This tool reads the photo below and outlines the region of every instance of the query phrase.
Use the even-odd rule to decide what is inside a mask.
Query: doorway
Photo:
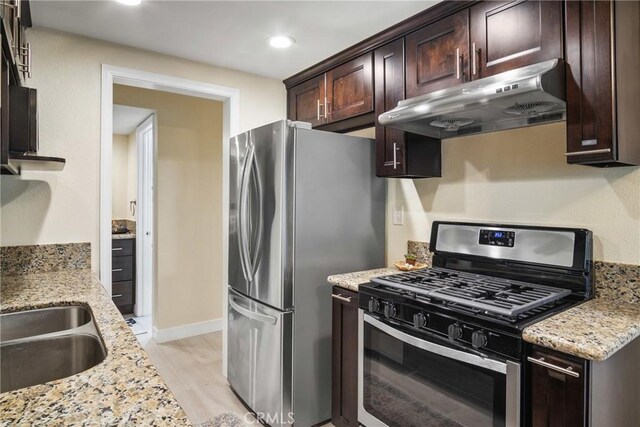
[[[154,198],[153,185],[155,173],[153,159],[157,145],[156,136],[156,115],[154,110],[145,108],[113,104],[112,175],[112,217],[111,221],[112,233],[112,301],[125,317],[136,335],[146,334],[145,339],[151,335],[153,290],[153,243],[152,234],[154,218],[153,214]]]
[[[238,132],[239,110],[239,89],[226,87],[152,73],[103,65],[102,79],[101,150],[100,203],[100,279],[108,293],[112,292],[111,228],[110,223],[111,216],[112,168],[112,128],[113,124],[112,109],[114,84],[150,89],[208,99],[222,102],[222,211],[220,251],[223,265],[227,265],[228,193],[227,179],[228,171],[229,137]],[[158,265],[157,222],[153,222],[151,231],[152,259],[153,259],[151,271],[153,287],[157,286]],[[221,317],[223,336],[223,360],[226,361],[226,289],[223,285],[221,300],[223,313]],[[183,337],[184,331],[167,330],[165,334],[157,337],[157,343]],[[223,268],[218,274],[221,283],[227,283],[227,271]],[[157,217],[158,202],[155,197],[151,207],[154,217]],[[157,304],[152,304],[152,315],[155,319],[157,312]],[[195,325],[191,332],[202,330],[206,325]],[[157,150],[150,161],[157,167]],[[152,289],[153,299],[157,298],[157,289]],[[154,178],[153,188],[157,188],[157,174]],[[226,374],[226,363],[223,366],[223,373]]]

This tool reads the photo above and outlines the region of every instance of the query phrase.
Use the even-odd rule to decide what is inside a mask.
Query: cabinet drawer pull
[[[112,248],[112,251],[119,251],[123,250],[123,248]]]
[[[124,295],[122,294],[116,294],[111,296],[113,297],[111,298],[116,298],[121,297]]]
[[[538,359],[531,357],[527,357],[527,360],[530,362],[561,373],[577,378],[581,377],[578,372],[573,371],[573,368],[571,367],[564,368],[557,366],[545,361],[544,357],[541,357]]]
[[[112,272],[119,272],[123,271],[123,269],[112,269]]]
[[[345,297],[340,294],[332,294],[332,298],[349,303],[351,302],[351,297]]]
[[[568,152],[563,155],[567,156],[575,156],[588,155],[597,154],[610,153],[612,149],[606,148],[608,149],[600,149],[583,151],[575,152]]]

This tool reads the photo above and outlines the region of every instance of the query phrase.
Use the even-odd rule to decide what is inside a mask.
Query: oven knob
[[[427,316],[426,316],[422,313],[418,313],[413,315],[413,323],[414,327],[419,328],[426,326],[427,322]]]
[[[474,348],[483,348],[487,346],[488,342],[488,338],[486,333],[482,331],[474,331],[471,338],[472,344]]]
[[[387,318],[391,318],[396,316],[397,312],[396,306],[395,305],[391,303],[387,303],[384,307],[384,316]]]
[[[457,324],[450,324],[448,328],[448,335],[449,339],[454,340],[461,339],[463,334],[463,332],[461,326]]]
[[[380,308],[380,304],[379,300],[375,298],[371,298],[368,303],[368,308],[369,312],[377,312]]]

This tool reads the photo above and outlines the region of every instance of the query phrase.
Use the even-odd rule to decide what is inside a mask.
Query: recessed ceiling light
[[[115,0],[119,3],[129,6],[135,6],[141,4],[141,1],[143,0]]]
[[[272,36],[267,39],[268,42],[270,46],[275,48],[282,49],[287,48],[294,44],[295,40],[292,38],[288,36]]]

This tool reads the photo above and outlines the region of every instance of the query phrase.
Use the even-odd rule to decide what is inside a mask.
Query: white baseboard
[[[175,340],[199,335],[223,330],[224,325],[223,318],[208,321],[189,324],[176,327],[161,329],[153,328],[153,338],[156,342],[161,343],[167,342]]]

